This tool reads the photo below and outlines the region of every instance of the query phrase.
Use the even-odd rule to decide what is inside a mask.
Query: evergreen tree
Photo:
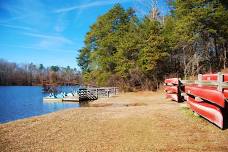
[[[226,68],[228,63],[227,61],[228,45],[227,41],[228,37],[228,15],[226,1],[216,0],[170,0],[169,3],[172,6],[171,15],[164,17],[164,21],[160,21],[155,19],[149,19],[146,17],[139,19],[132,8],[126,10],[118,4],[106,13],[98,18],[96,22],[91,27],[85,38],[84,45],[77,59],[83,73],[84,83],[103,86],[110,85],[119,86],[125,90],[134,90],[135,88],[144,89],[154,89],[158,88],[159,83],[162,82],[165,76],[174,73],[176,77],[190,76],[211,71],[218,71],[222,68]]]

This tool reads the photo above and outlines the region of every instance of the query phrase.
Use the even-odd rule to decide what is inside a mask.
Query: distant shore
[[[91,103],[85,107],[74,109],[63,110],[58,112],[2,124],[0,124],[0,149],[3,151],[138,151],[208,151],[227,151],[228,147],[227,143],[228,129],[222,131],[215,126],[202,119],[196,118],[192,115],[190,115],[179,104],[165,99],[161,92],[156,93],[152,92],[138,92],[134,93],[127,93],[107,99],[100,99]]]

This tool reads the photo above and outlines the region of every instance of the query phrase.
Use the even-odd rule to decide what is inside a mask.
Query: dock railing
[[[198,80],[181,80],[181,83],[188,85],[189,84],[197,84],[201,86],[217,86],[217,90],[219,91],[223,91],[224,88],[228,88],[228,74],[223,74],[220,72],[216,73],[218,74],[204,74],[206,75],[200,74],[198,76]]]
[[[79,98],[82,100],[95,100],[99,98],[109,98],[109,97],[117,95],[119,93],[119,89],[116,87],[107,87],[97,88],[93,88],[89,87],[91,88],[85,88],[79,89],[78,95],[79,93]]]

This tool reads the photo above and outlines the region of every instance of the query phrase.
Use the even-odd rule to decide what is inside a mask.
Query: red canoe
[[[176,94],[166,94],[166,98],[168,98],[178,102],[178,95]]]
[[[228,99],[228,88],[225,88],[223,91],[223,93],[226,99]]]
[[[178,86],[165,86],[164,90],[168,93],[178,93]]]
[[[203,75],[202,76],[202,80],[208,80],[209,81],[210,80],[214,81],[218,80],[218,74],[205,74]],[[224,82],[228,82],[228,74],[223,74],[223,76]]]
[[[214,87],[201,86],[195,85],[191,85],[189,86],[185,86],[185,93],[188,93],[186,94],[192,95],[196,97],[200,97],[201,98],[217,105],[224,108],[225,107],[226,97],[225,98],[224,93],[219,91]]]
[[[179,79],[177,78],[171,78],[169,79],[165,79],[165,83],[167,84],[171,84],[176,85],[179,83]]]
[[[189,96],[187,102],[189,106],[190,106],[193,111],[205,118],[211,122],[217,125],[218,127],[223,128],[223,116],[220,108],[212,104],[205,102],[198,102],[194,99],[190,97]]]

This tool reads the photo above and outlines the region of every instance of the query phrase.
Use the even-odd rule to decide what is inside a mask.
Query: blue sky
[[[112,8],[115,3],[120,3],[125,8],[132,7],[136,9],[139,15],[143,15],[147,13],[149,7],[147,6],[150,0],[0,0],[0,58],[13,62],[22,63],[31,63],[38,64],[42,63],[46,66],[54,65],[63,66],[69,66],[78,68],[75,57],[77,56],[79,49],[83,47],[84,38],[90,27],[96,20],[100,16]],[[162,14],[166,14],[168,7],[166,4],[165,0],[159,0],[158,6]]]

